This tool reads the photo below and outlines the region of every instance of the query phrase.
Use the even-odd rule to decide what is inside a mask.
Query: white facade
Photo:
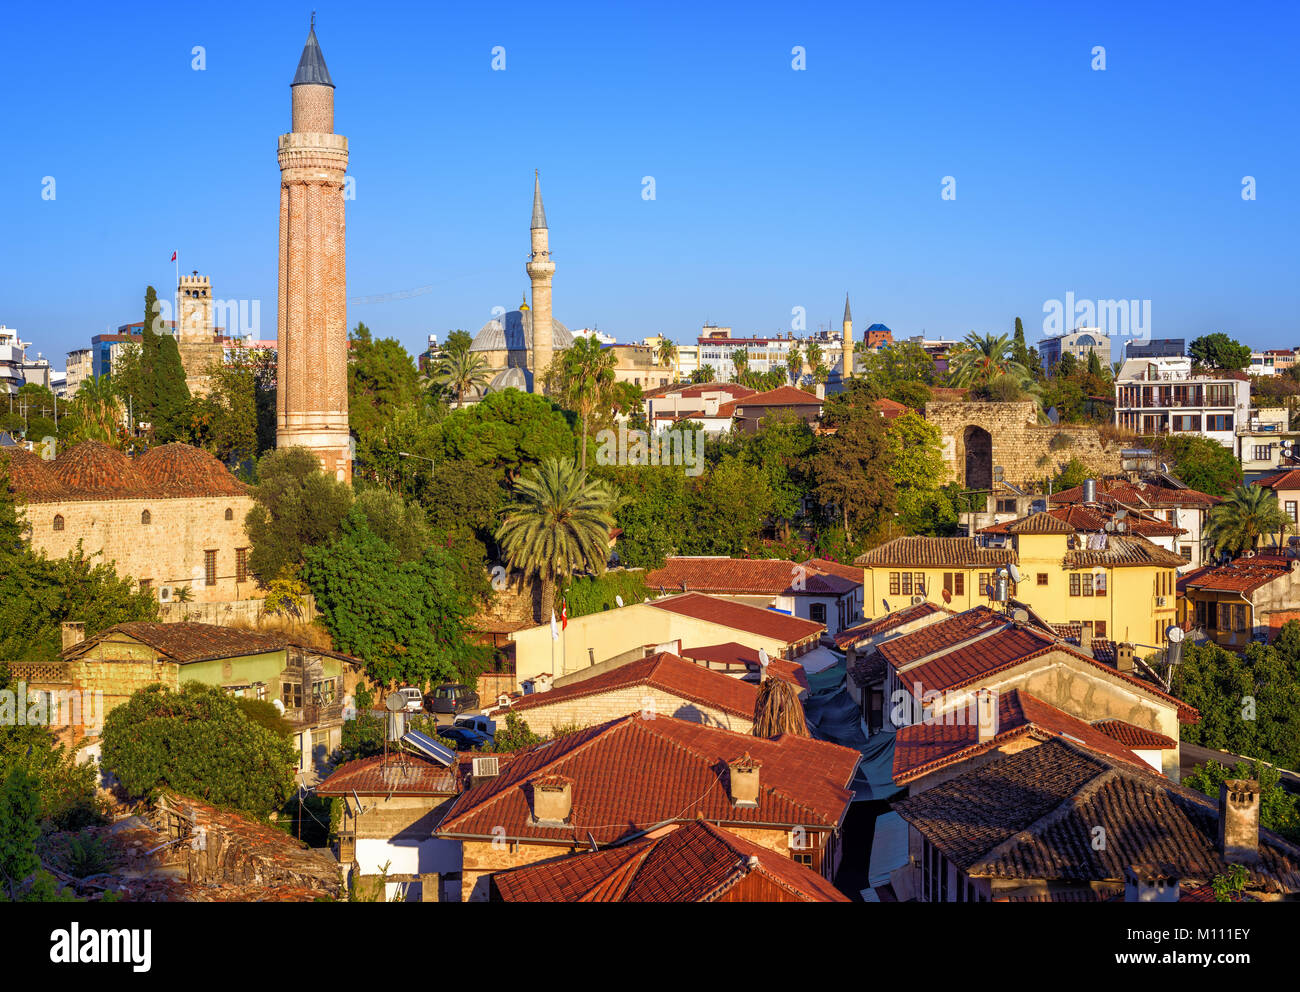
[[[698,367],[712,366],[719,381],[729,381],[737,374],[732,355],[736,350],[746,351],[748,370],[759,373],[766,373],[778,366],[788,369],[791,346],[798,347],[804,369],[799,382],[812,382],[811,369],[808,360],[808,345],[815,342],[821,350],[821,361],[833,376],[842,376],[843,362],[843,336],[824,332],[798,339],[792,335],[780,337],[732,337],[730,328],[705,325],[698,341]]]
[[[24,370],[26,349],[30,344],[21,341],[15,329],[0,324],[0,391],[11,395],[16,394],[25,382]]]
[[[1235,453],[1238,449],[1237,430],[1249,423],[1250,384],[1245,376],[1238,378],[1229,373],[1192,374],[1190,357],[1126,359],[1115,381],[1115,424],[1143,436],[1163,434],[1194,434],[1212,439]]]

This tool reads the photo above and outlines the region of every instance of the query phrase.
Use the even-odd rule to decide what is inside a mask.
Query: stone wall
[[[87,554],[102,553],[101,561],[115,563],[118,574],[149,582],[153,589],[190,587],[194,605],[261,598],[250,573],[238,582],[237,549],[252,546],[244,530],[244,518],[253,505],[252,496],[223,496],[219,497],[145,498],[91,501],[31,502],[22,507],[30,529],[32,546],[53,558],[66,556],[80,541]],[[216,551],[216,584],[206,585],[205,551]],[[147,511],[149,523],[142,522]]]
[[[1037,405],[1032,402],[1005,403],[993,402],[930,402],[925,405],[925,419],[940,430],[942,452],[949,479],[971,488],[988,488],[988,481],[974,476],[967,478],[968,443],[977,443],[978,432],[968,431],[971,427],[988,432],[991,448],[990,469],[1002,468],[1002,480],[1016,486],[1035,485],[1056,474],[1074,457],[1098,477],[1121,472],[1120,444],[1102,438],[1095,428],[1084,425],[1042,425],[1037,422]]]
[[[519,710],[519,715],[534,733],[549,737],[557,727],[589,727],[636,713],[654,714],[746,734],[751,732],[753,720],[687,700],[657,688],[642,685],[623,688],[579,698],[559,699],[553,704],[540,704]],[[496,718],[503,726],[507,710],[496,713]],[[548,694],[544,693],[535,698],[544,699]]]

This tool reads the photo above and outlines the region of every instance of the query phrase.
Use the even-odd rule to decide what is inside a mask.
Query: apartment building
[[[16,394],[25,381],[23,368],[25,364],[25,353],[28,343],[21,341],[15,329],[0,324],[0,390],[10,395]]]
[[[1270,349],[1268,350],[1252,352],[1250,365],[1246,371],[1252,375],[1270,376],[1284,373],[1296,364],[1296,353],[1294,349]]]
[[[1173,434],[1194,434],[1212,439],[1234,452],[1238,451],[1237,427],[1249,424],[1250,394],[1249,380],[1245,373],[1229,372],[1193,373],[1190,358],[1128,359],[1115,380],[1115,422],[1117,426],[1142,435]]]
[[[1044,369],[1050,372],[1065,354],[1070,354],[1082,363],[1086,363],[1090,355],[1096,353],[1104,368],[1111,362],[1111,345],[1110,338],[1105,331],[1095,328],[1081,328],[1068,334],[1047,337],[1038,343],[1038,350]]]

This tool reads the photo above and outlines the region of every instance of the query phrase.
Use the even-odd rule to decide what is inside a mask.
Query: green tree
[[[1195,338],[1188,347],[1188,353],[1195,365],[1227,371],[1236,371],[1246,368],[1250,363],[1251,350],[1249,346],[1239,343],[1221,331]]]
[[[1241,464],[1230,449],[1209,438],[1185,434],[1171,434],[1144,438],[1144,444],[1158,452],[1162,458],[1170,464],[1172,472],[1190,488],[1221,498],[1241,484],[1243,479]]]
[[[258,481],[253,490],[255,504],[246,516],[245,529],[252,545],[248,567],[263,586],[304,561],[306,547],[327,541],[335,535],[352,504],[352,487],[322,472],[317,455],[305,448],[286,448],[270,452],[261,458],[257,466]]]
[[[748,369],[748,352],[743,348],[738,348],[733,350],[730,356],[735,372],[734,381],[738,381]]]
[[[1217,801],[1222,783],[1231,779],[1249,779],[1259,782],[1261,793],[1260,825],[1279,834],[1294,843],[1300,843],[1300,799],[1282,788],[1280,770],[1266,763],[1257,760],[1248,762],[1238,762],[1232,769],[1214,761],[1198,766],[1181,780],[1180,784],[1204,794]]]
[[[263,817],[281,806],[294,789],[295,750],[282,734],[250,720],[236,700],[220,688],[189,682],[178,693],[158,684],[138,691],[106,716],[102,738],[102,766],[116,777],[130,796],[153,796],[165,788],[214,804]]]
[[[606,349],[593,337],[577,337],[572,346],[557,356],[558,373],[553,384],[563,402],[577,413],[581,421],[580,468],[585,471],[589,434],[588,427],[591,416],[610,405],[611,395],[615,380],[614,372],[616,361],[614,353]],[[548,393],[551,389],[552,383],[548,383]]]
[[[357,440],[357,462],[370,467],[374,457],[374,447],[385,425],[391,421],[396,411],[408,408],[415,404],[421,392],[418,372],[414,361],[399,342],[393,338],[374,339],[368,327],[360,321],[349,335],[348,387],[349,403],[349,424]]]
[[[91,376],[83,381],[70,405],[69,416],[65,416],[61,432],[61,439],[72,444],[87,440],[93,440],[121,448],[120,432],[123,414],[123,407],[114,386],[106,376]]]
[[[797,342],[791,344],[787,354],[787,369],[792,383],[796,385],[801,381],[803,373],[803,355]]]
[[[510,483],[524,470],[548,459],[575,457],[577,439],[568,419],[555,403],[543,396],[509,389],[490,394],[471,408],[451,412],[439,427],[434,442],[437,462],[466,461],[492,468],[499,480]]]
[[[689,380],[693,384],[707,384],[717,381],[717,373],[715,368],[711,365],[706,364],[690,374]]]
[[[471,682],[486,665],[490,653],[468,641],[465,623],[478,605],[465,590],[452,555],[440,548],[428,548],[418,557],[406,559],[372,530],[360,505],[349,514],[338,537],[316,547],[306,548],[303,575],[315,598],[318,610],[338,649],[365,659],[368,679],[384,687],[398,683],[424,686],[455,678]]]
[[[508,566],[540,580],[543,589],[538,622],[546,621],[553,606],[556,583],[582,572],[603,573],[607,562],[610,533],[613,525],[611,510],[614,499],[606,485],[589,477],[569,459],[552,459],[524,474],[515,484],[514,498],[508,506],[496,534]]]
[[[442,393],[455,397],[457,407],[463,406],[465,394],[486,387],[491,378],[485,359],[478,353],[457,349],[444,351],[433,368],[431,378],[434,387]]]
[[[854,531],[861,532],[878,523],[884,514],[893,508],[895,498],[886,433],[883,420],[875,410],[865,404],[845,404],[826,407],[822,424],[829,431],[818,439],[818,447],[810,462],[816,485],[815,494],[824,511],[833,511],[839,516],[847,541],[852,544]]]
[[[1232,491],[1216,506],[1210,509],[1203,537],[1219,551],[1233,554],[1257,549],[1261,537],[1274,536],[1278,543],[1286,531],[1295,529],[1289,516],[1281,510],[1276,493],[1258,486],[1244,485]]]
[[[1005,334],[996,336],[990,334],[980,335],[972,331],[967,336],[961,348],[954,351],[949,361],[949,383],[958,387],[988,386],[993,380],[1009,375],[1018,381],[1030,378],[1028,370],[1013,359],[1011,342]]]
[[[627,567],[650,569],[661,566],[665,558],[677,551],[681,537],[691,525],[686,475],[676,466],[609,466],[595,470],[619,492],[615,512],[616,522],[622,530],[618,545],[620,562]]]
[[[949,497],[942,489],[946,471],[941,449],[941,437],[938,429],[917,413],[909,412],[886,423],[886,445],[890,475],[894,482],[900,523],[909,533],[936,536],[954,531],[958,520],[957,512]]]
[[[207,395],[195,397],[191,400],[186,441],[208,451],[228,465],[236,465],[256,458],[259,451],[257,381],[255,362],[240,350],[213,368],[210,375],[210,390]]]
[[[756,549],[762,528],[772,511],[772,497],[765,471],[734,454],[727,454],[702,477],[691,493],[689,504],[689,528],[682,536],[684,554],[744,556]]]
[[[678,379],[676,368],[678,353],[678,349],[676,343],[665,337],[661,336],[661,340],[657,350],[657,357],[661,364],[671,367],[673,371],[673,380],[674,382]]]

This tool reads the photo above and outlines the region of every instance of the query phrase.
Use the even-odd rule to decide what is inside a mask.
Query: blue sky
[[[1153,335],[1189,337],[1222,329],[1260,348],[1300,345],[1300,185],[1297,181],[1297,4],[1030,4],[498,3],[482,6],[316,1],[318,35],[336,86],[336,130],[349,137],[356,199],[347,204],[349,298],[432,289],[403,299],[349,306],[349,316],[417,351],[429,332],[479,328],[496,306],[515,307],[524,291],[533,168],[541,170],[555,263],[554,315],[571,327],[596,325],[626,342],[659,332],[691,340],[706,319],[745,334],[790,330],[792,307],[806,307],[808,329],[838,320],[847,288],[859,329],[880,320],[902,335],[1005,331],[1021,315],[1032,341],[1041,335],[1044,303],[1061,298],[1151,300]],[[1,40],[0,318],[58,364],[92,334],[140,317],[145,284],[172,292],[174,248],[183,267],[210,275],[218,298],[261,300],[261,336],[275,336],[278,199],[277,135],[289,129],[289,85],[307,32],[311,5],[101,3],[10,6]],[[505,46],[506,71],[491,71],[492,46]],[[1257,200],[1242,200],[1242,177],[1256,177]],[[956,200],[940,199],[942,177],[956,178]],[[1106,71],[1091,69],[1093,46],[1106,47]],[[793,46],[805,46],[807,70],[791,69]],[[205,46],[206,70],[191,69],[193,46]],[[642,199],[642,177],[655,177],[656,199]],[[41,199],[44,176],[55,177],[55,200]]]

